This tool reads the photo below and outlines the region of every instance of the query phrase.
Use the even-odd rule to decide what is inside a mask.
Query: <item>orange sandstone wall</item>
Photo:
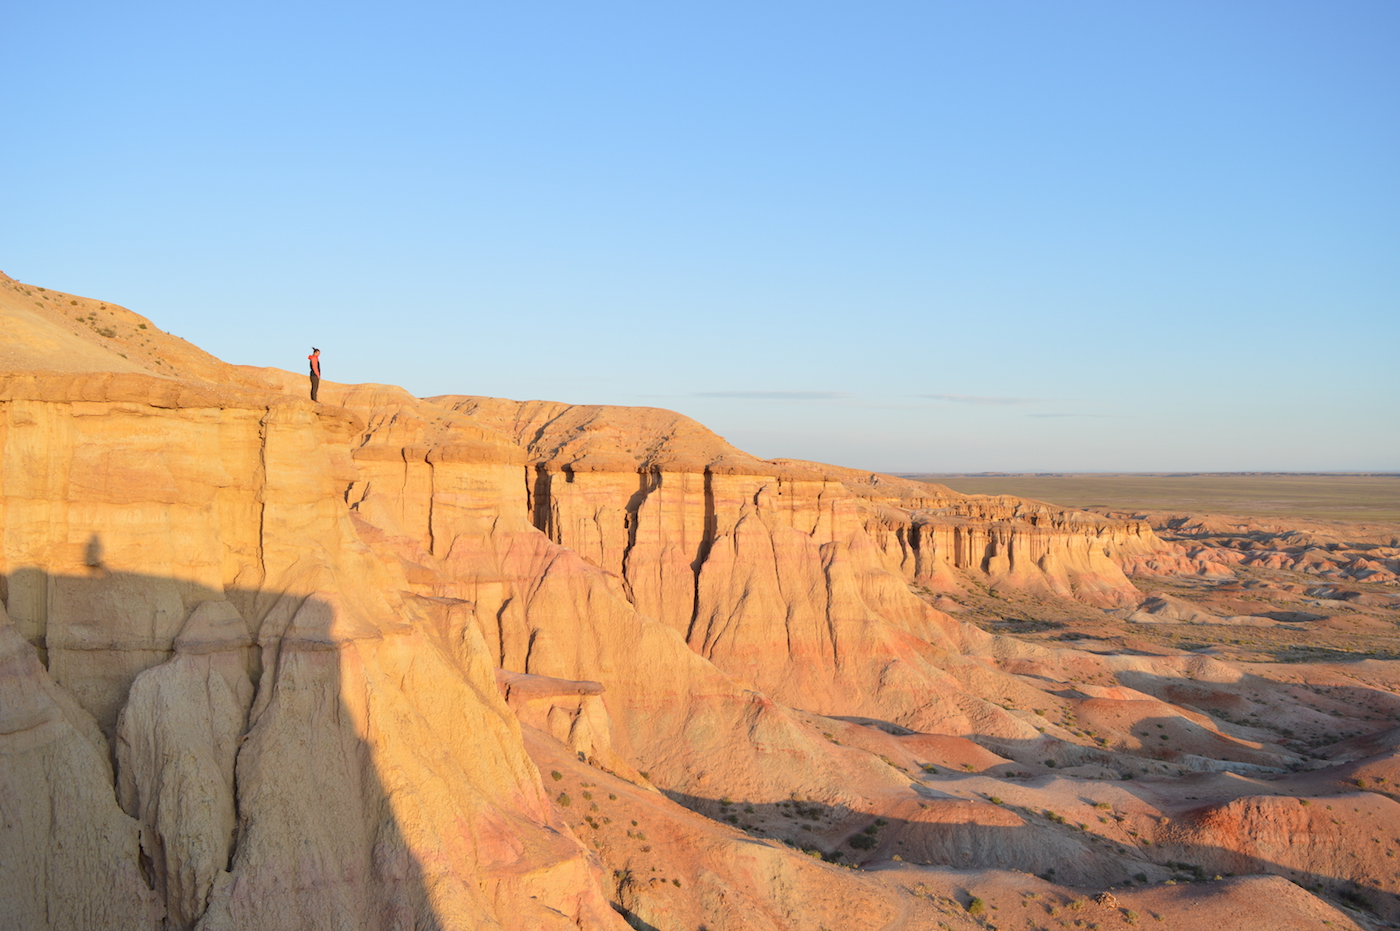
[[[28,927],[91,927],[312,928],[371,927],[433,922],[443,927],[620,928],[598,885],[597,867],[556,816],[494,681],[493,659],[472,615],[414,594],[399,561],[382,559],[360,538],[346,495],[360,476],[350,450],[365,424],[348,411],[278,395],[196,387],[145,375],[11,376],[0,381],[0,571],[7,618],[0,618],[4,700],[0,705],[0,791],[19,814],[0,829],[0,856],[8,865],[2,897]],[[432,499],[444,522],[456,520],[449,488]]]

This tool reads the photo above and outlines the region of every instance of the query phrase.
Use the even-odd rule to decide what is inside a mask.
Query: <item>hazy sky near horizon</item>
[[[1385,2],[567,3],[11,4],[0,59],[5,217],[0,226],[0,270],[28,282],[124,304],[228,361],[303,370],[311,344],[322,347],[328,379],[396,383],[421,396],[454,393],[665,407],[693,416],[749,452],[891,471],[1400,470],[1397,346],[1400,342],[1400,4]]]

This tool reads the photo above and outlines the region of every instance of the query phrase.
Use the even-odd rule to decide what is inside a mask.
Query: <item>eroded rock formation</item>
[[[320,405],[301,398],[301,379],[275,370],[227,366],[119,307],[1,280],[0,402],[0,776],[0,900],[18,928],[549,928],[902,926],[969,921],[945,867],[1026,870],[1098,887],[1162,866],[1123,824],[1150,817],[1145,801],[1114,796],[1125,816],[1074,825],[1042,815],[1046,802],[1127,774],[1283,772],[1300,758],[1258,733],[1180,706],[1183,681],[1203,688],[1201,702],[1245,699],[1235,669],[1176,657],[1109,657],[994,637],[935,608],[938,594],[1000,587],[1107,607],[1142,601],[1122,566],[1179,556],[1144,524],[1017,499],[967,497],[933,486],[804,462],[757,460],[674,412],[459,397],[419,400],[392,386],[322,384]],[[1217,862],[1270,872],[1261,851],[1276,814],[1256,815],[1250,787],[1158,842],[1228,848]],[[1134,729],[1170,720],[1172,747],[1152,745]],[[1249,841],[1229,842],[1225,822],[1261,823]],[[1017,810],[985,787],[1016,778]],[[873,867],[853,873],[830,864],[839,858]],[[1313,899],[1325,920],[1348,919]],[[1288,869],[1322,870],[1315,856]]]

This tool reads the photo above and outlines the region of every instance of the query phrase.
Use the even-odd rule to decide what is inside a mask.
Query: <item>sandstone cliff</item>
[[[226,365],[119,307],[1,280],[0,285],[0,602],[0,774],[2,902],[21,928],[618,928],[627,927],[794,928],[833,923],[971,921],[941,898],[824,861],[928,863],[927,882],[950,882],[937,866],[1059,871],[1057,880],[1102,887],[1158,866],[1117,824],[1075,830],[1034,811],[1093,777],[1200,770],[1279,771],[1297,756],[1178,704],[1183,681],[1213,683],[1202,701],[1239,697],[1237,676],[1175,658],[1106,657],[993,637],[934,608],[935,593],[1000,586],[1105,606],[1139,601],[1122,565],[1170,552],[1146,525],[1012,498],[976,498],[917,483],[811,463],[757,460],[674,412],[458,397],[419,400],[392,386],[323,384],[320,405],[303,399],[298,376]],[[1158,719],[1184,722],[1171,750],[1147,745],[1133,730]],[[1023,810],[1004,809],[985,788],[1000,778],[1026,779]],[[1231,863],[1270,867],[1242,840]],[[1217,844],[1210,820],[1179,844]]]

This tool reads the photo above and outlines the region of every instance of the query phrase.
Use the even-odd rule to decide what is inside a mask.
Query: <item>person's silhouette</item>
[[[320,351],[319,348],[313,347],[313,353],[307,357],[310,363],[310,399],[316,402],[321,378],[320,360],[319,362]]]

